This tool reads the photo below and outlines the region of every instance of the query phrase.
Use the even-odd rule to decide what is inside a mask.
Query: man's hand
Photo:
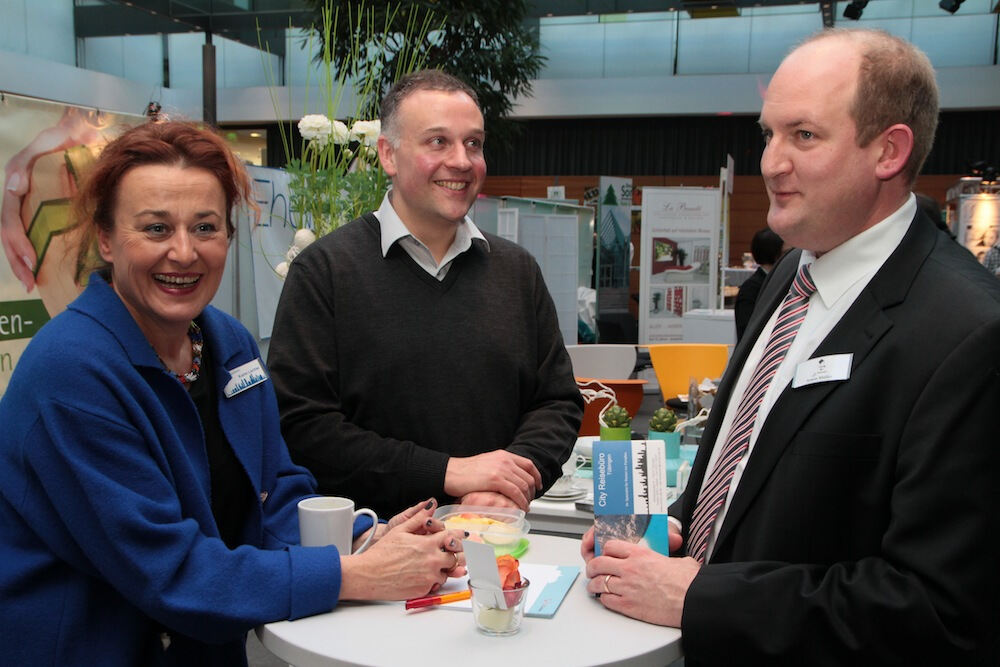
[[[444,489],[448,495],[460,498],[472,493],[491,491],[507,497],[520,509],[527,511],[528,505],[542,485],[541,476],[531,460],[504,450],[497,450],[470,457],[451,457],[447,466]]]
[[[680,627],[685,597],[692,581],[700,570],[700,564],[691,557],[669,558],[648,548],[619,540],[610,540],[605,545],[601,556],[590,559],[587,564],[587,576],[591,578],[586,588],[590,593],[600,594],[600,602],[607,608],[633,618],[665,626]]]
[[[585,563],[589,563],[595,556],[595,530],[592,526],[582,538],[581,545],[581,555]],[[675,553],[681,548],[683,539],[676,526],[671,522],[668,528],[668,543],[670,552]]]
[[[473,492],[464,496],[459,500],[460,504],[465,505],[487,507],[503,507],[518,508],[517,503],[502,494],[494,492]]]
[[[595,528],[591,527],[583,536],[581,542],[581,555],[585,563],[588,564],[595,556]]]

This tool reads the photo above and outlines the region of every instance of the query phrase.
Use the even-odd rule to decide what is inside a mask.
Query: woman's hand
[[[421,535],[445,530],[442,522],[432,517],[434,511],[437,507],[437,501],[432,498],[427,501],[423,501],[401,512],[390,519],[387,524],[377,524],[357,537],[353,543],[353,550],[357,550],[365,541],[370,533],[374,530],[371,547],[391,530],[403,524],[412,517],[419,515],[425,519]]]
[[[361,554],[341,556],[342,581],[340,600],[402,600],[429,594],[437,590],[449,576],[463,576],[465,571],[461,540],[464,536],[462,531],[445,531],[441,523],[427,516],[431,509],[420,509],[406,519],[387,530],[378,542]]]

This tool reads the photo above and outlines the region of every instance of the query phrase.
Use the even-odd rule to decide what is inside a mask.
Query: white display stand
[[[594,248],[594,212],[592,208],[565,202],[507,196],[502,198],[502,207],[498,211],[492,227],[481,226],[479,218],[473,219],[481,229],[511,240],[529,249],[540,265],[548,289],[556,306],[561,332],[566,343],[576,343],[578,335],[578,292],[581,287],[589,289],[593,274],[591,264]]]
[[[719,262],[720,252],[722,191],[718,188],[672,187],[648,187],[643,190],[640,274],[639,340],[640,344],[676,342],[685,341],[682,317],[685,312],[713,307],[719,293]]]
[[[683,333],[683,343],[720,343],[732,346],[736,344],[734,310],[706,309],[696,309],[684,313],[682,317]]]
[[[548,290],[555,304],[560,328],[564,341],[577,341],[578,221],[576,215],[534,214],[521,211],[515,219],[517,242],[531,253],[539,264]]]

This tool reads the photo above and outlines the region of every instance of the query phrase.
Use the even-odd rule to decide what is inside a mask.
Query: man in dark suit
[[[930,61],[909,43],[881,32],[829,30],[808,40],[786,57],[769,84],[760,119],[766,143],[760,164],[770,198],[768,225],[796,249],[778,263],[761,292],[758,306],[722,380],[686,490],[672,509],[671,559],[638,545],[612,541],[594,559],[592,532],[583,543],[590,589],[607,608],[651,622],[682,628],[686,665],[1000,665],[1000,452],[994,427],[1000,402],[1000,284],[918,210],[910,189],[932,144],[937,115],[937,92]]]
[[[754,273],[740,285],[734,306],[734,314],[737,338],[737,343],[742,338],[745,332],[762,286],[767,276],[783,252],[783,239],[767,227],[754,233],[751,243],[751,253],[758,267]]]

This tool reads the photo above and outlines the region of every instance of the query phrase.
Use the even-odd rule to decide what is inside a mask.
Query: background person
[[[430,69],[403,77],[383,98],[379,159],[393,183],[380,208],[311,243],[291,264],[277,309],[269,352],[285,437],[295,461],[313,471],[322,492],[349,496],[385,515],[427,496],[474,505],[526,507],[558,478],[575,442],[582,414],[582,401],[558,327],[556,312],[538,265],[526,250],[496,236],[483,234],[466,215],[482,187],[486,173],[483,118],[474,92],[457,78]]]
[[[339,555],[335,547],[298,548],[297,501],[315,490],[309,472],[292,464],[280,435],[277,410],[270,382],[261,380],[236,393],[226,387],[249,365],[264,374],[253,337],[233,318],[207,305],[219,286],[232,233],[231,210],[247,198],[249,182],[238,162],[218,136],[184,123],[162,123],[134,127],[104,149],[79,197],[77,218],[87,223],[107,269],[91,275],[86,291],[33,337],[0,404],[0,638],[10,664],[54,665],[245,664],[245,633],[257,624],[329,611],[342,599],[400,599],[428,593],[453,573],[462,573],[459,540],[430,518],[434,501],[413,508],[377,529],[378,542],[360,555]]]
[[[757,270],[740,286],[734,305],[735,311],[734,315],[737,337],[737,342],[741,339],[747,327],[759,293],[767,275],[783,253],[783,241],[779,236],[768,228],[764,228],[755,233],[751,242],[751,253],[758,266]]]
[[[760,165],[770,199],[768,225],[796,250],[779,261],[760,294],[759,307],[771,318],[756,317],[735,351],[720,386],[686,490],[671,510],[683,529],[672,541],[689,555],[670,559],[638,546],[612,540],[600,558],[592,558],[593,534],[583,541],[590,589],[610,609],[652,622],[681,627],[686,665],[1000,665],[1000,620],[995,594],[1000,588],[1000,513],[1000,450],[995,443],[995,415],[1000,396],[1000,284],[918,209],[910,190],[933,141],[938,109],[934,72],[927,58],[909,43],[880,31],[828,30],[808,40],[784,59],[767,88],[760,119],[766,142]]]

